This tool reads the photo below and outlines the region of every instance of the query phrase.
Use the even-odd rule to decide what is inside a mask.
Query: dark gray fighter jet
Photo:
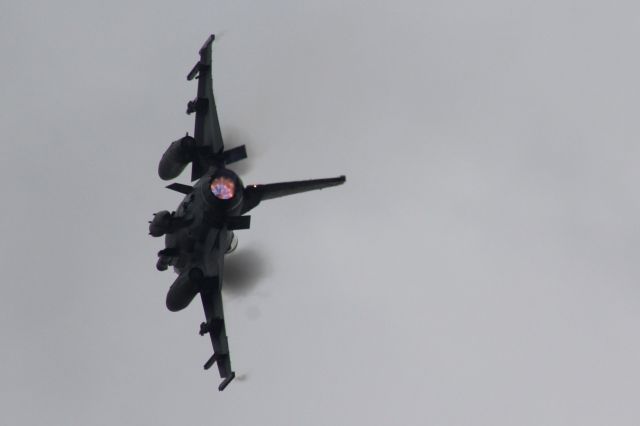
[[[157,171],[163,180],[175,179],[191,162],[191,181],[198,181],[191,185],[173,183],[166,187],[186,195],[175,212],[163,211],[156,213],[149,227],[149,233],[156,238],[165,235],[165,248],[158,253],[157,269],[163,271],[172,265],[178,276],[168,291],[166,302],[167,308],[172,311],[179,311],[188,306],[199,292],[204,307],[205,319],[200,326],[199,335],[209,334],[215,352],[203,366],[208,369],[217,362],[219,373],[223,380],[218,389],[223,390],[235,376],[231,366],[223,309],[221,290],[224,267],[224,256],[235,249],[237,241],[233,231],[250,228],[250,216],[245,214],[265,200],[342,184],[346,181],[344,176],[332,178],[244,186],[239,177],[225,165],[247,158],[245,145],[226,150],[224,148],[213,94],[211,71],[211,45],[215,38],[212,34],[199,51],[200,59],[187,76],[188,80],[198,79],[197,98],[187,103],[187,114],[195,113],[195,128],[193,137],[188,135],[172,143],[162,157]]]

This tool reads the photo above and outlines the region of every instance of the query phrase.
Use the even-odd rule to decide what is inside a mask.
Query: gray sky
[[[5,141],[0,146],[0,174],[4,196],[1,247],[4,292],[0,300],[0,425],[270,424],[275,425],[636,425],[640,423],[640,306],[639,85],[640,4],[630,1],[408,1],[191,1],[173,2],[3,1],[0,7],[0,123]],[[193,129],[193,117],[184,115],[187,101],[195,96],[196,85],[184,79],[209,33],[220,35],[214,46],[214,85],[226,145],[247,144],[250,160],[237,167],[246,184],[347,174],[346,186],[265,203],[253,212],[252,230],[239,232],[240,249],[229,258],[225,308],[234,369],[240,377],[219,394],[217,374],[201,370],[211,351],[210,343],[196,334],[203,315],[198,302],[176,315],[166,310],[163,299],[175,275],[155,271],[155,255],[163,243],[148,236],[146,222],[156,210],[175,209],[180,199],[156,175],[157,162],[168,144]]]

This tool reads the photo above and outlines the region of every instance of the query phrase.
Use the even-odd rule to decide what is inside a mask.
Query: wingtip
[[[235,377],[235,372],[231,372],[231,374],[229,377],[225,378],[223,382],[219,385],[218,389],[219,391],[223,391],[228,385]]]
[[[207,39],[201,48],[199,52],[201,55],[208,49],[215,39],[215,34],[211,34]]]

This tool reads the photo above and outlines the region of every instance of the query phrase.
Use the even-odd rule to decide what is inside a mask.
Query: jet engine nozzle
[[[193,159],[196,143],[195,139],[187,135],[182,138],[171,143],[161,158],[158,168],[158,173],[161,179],[165,180],[169,180],[177,177]]]
[[[244,187],[242,182],[238,176],[231,170],[224,168],[219,168],[211,177],[209,181],[209,185],[203,185],[202,188],[204,198],[211,209],[216,215],[226,217],[239,215],[241,211],[243,200]]]

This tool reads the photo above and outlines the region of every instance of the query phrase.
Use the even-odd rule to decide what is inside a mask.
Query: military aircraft
[[[170,180],[178,177],[189,163],[191,164],[191,181],[198,181],[192,185],[173,183],[166,187],[185,195],[175,212],[163,211],[154,214],[153,220],[149,222],[149,234],[155,237],[165,236],[165,248],[158,252],[157,270],[163,271],[172,265],[178,276],[168,291],[166,303],[168,309],[175,312],[186,308],[196,295],[200,294],[204,309],[205,321],[201,323],[199,332],[201,336],[209,333],[214,353],[203,366],[208,370],[216,361],[222,381],[218,388],[221,392],[236,376],[231,367],[225,324],[221,291],[224,267],[224,256],[236,249],[237,239],[233,231],[249,229],[251,217],[245,214],[265,200],[343,184],[346,176],[330,178],[244,186],[240,178],[225,166],[248,157],[244,145],[227,150],[224,147],[213,94],[211,67],[212,60],[211,47],[216,36],[211,35],[199,51],[200,59],[187,76],[187,80],[198,79],[197,97],[187,104],[187,114],[195,113],[195,127],[193,137],[188,135],[171,143],[160,160],[158,172],[161,179]]]

